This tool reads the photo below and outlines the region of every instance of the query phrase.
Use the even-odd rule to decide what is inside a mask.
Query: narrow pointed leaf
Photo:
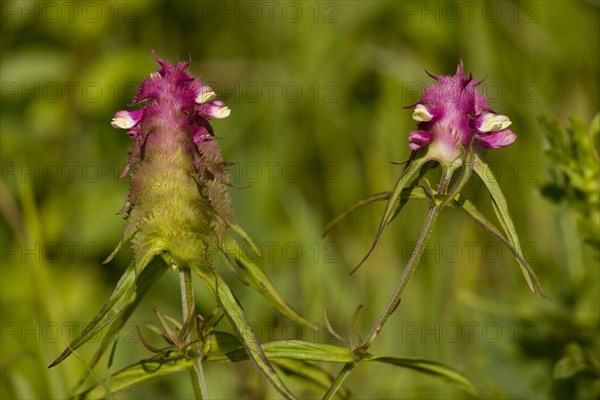
[[[472,202],[460,194],[456,194],[452,202],[448,202],[449,206],[464,213],[501,242],[510,250],[518,261],[524,264],[526,268],[530,270],[531,268],[523,257],[509,241],[504,236],[480,211]],[[422,187],[417,186],[415,187],[405,188],[402,193],[402,199],[431,200]],[[388,200],[392,192],[381,192],[364,199],[357,203],[346,211],[352,212],[363,206],[377,201]]]
[[[153,263],[143,270],[139,277],[136,276],[136,266],[133,262],[126,270],[118,282],[115,288],[106,302],[100,311],[94,318],[84,329],[53,362],[49,367],[53,367],[62,361],[71,354],[75,350],[101,332],[106,326],[110,324],[110,333],[116,333],[121,329],[126,320],[131,314],[152,285],[157,281],[167,268],[161,263]],[[90,364],[92,369],[113,340],[112,335],[107,335],[104,339]]]
[[[301,316],[289,305],[283,299],[269,279],[259,266],[251,260],[248,257],[242,249],[234,243],[228,243],[227,248],[231,250],[240,270],[246,279],[254,289],[258,292],[277,310],[282,314],[291,320],[301,325],[314,330],[320,329],[315,325]]]
[[[131,302],[115,320],[107,327],[107,332],[89,364],[90,368],[95,367],[109,346],[114,343],[118,337],[117,335],[154,283],[157,282],[167,269],[165,264],[157,260],[149,265],[140,275],[136,284],[136,290],[135,297],[131,299]],[[81,387],[90,374],[86,373],[80,380],[75,388]]]
[[[391,195],[392,191],[382,192],[376,193],[358,201],[349,207],[340,214],[326,226],[321,236],[324,237],[332,230],[344,219],[350,214],[355,211],[365,206],[377,201],[389,199]]]
[[[350,214],[365,206],[378,201],[389,200],[392,194],[392,191],[387,191],[383,192],[380,192],[366,197],[358,201],[349,207],[340,214],[326,226],[321,236],[324,237],[330,233],[336,226]],[[400,196],[400,200],[397,208],[393,216],[390,221],[394,219],[409,199],[416,199],[425,200],[429,199],[424,189],[419,186],[412,186],[403,189]]]
[[[237,224],[234,223],[229,225],[235,233],[237,233],[249,246],[257,256],[261,256],[261,253],[259,248],[256,244],[244,230]]]
[[[349,349],[343,347],[297,340],[283,340],[269,342],[262,344],[263,351],[268,360],[286,358],[299,360],[338,363],[347,363],[356,361],[351,356]],[[248,359],[247,352],[242,348],[237,349],[226,353],[212,351],[207,354],[206,362],[236,362]]]
[[[243,345],[237,336],[227,332],[217,331],[213,331],[209,337],[209,350],[207,356],[214,354],[224,354],[241,349],[243,349]]]
[[[467,184],[470,179],[472,175],[473,169],[473,151],[467,151],[460,174],[452,187],[448,193],[446,194],[444,199],[440,205],[440,208],[442,208],[450,202],[462,191],[463,187]]]
[[[110,390],[113,394],[149,380],[178,372],[182,372],[189,371],[193,366],[193,360],[182,357],[169,358],[164,357],[143,360],[135,364],[129,366],[117,372],[110,377]],[[78,394],[73,398],[83,400],[102,399],[106,397],[106,389],[101,383]]]
[[[425,157],[419,157],[408,164],[400,177],[397,181],[386,206],[373,242],[367,253],[354,268],[352,272],[353,273],[362,265],[374,250],[384,229],[395,216],[401,199],[402,192],[416,173],[427,160]]]
[[[321,367],[302,360],[284,359],[276,359],[271,362],[289,376],[293,378],[316,393],[321,393],[329,388],[333,382],[333,377]],[[337,398],[342,399],[346,399],[350,398],[350,393],[348,389],[344,387],[340,387],[337,393]]]
[[[235,278],[239,280],[242,284],[246,286],[250,285],[247,279],[241,273],[237,264],[237,262],[231,260],[229,256],[231,252],[231,249],[223,248],[222,245],[219,248],[223,257],[223,260]],[[230,240],[236,245],[238,243],[232,240]]]
[[[212,271],[207,270],[197,265],[191,266],[216,297],[226,316],[230,321],[243,344],[250,359],[259,369],[277,391],[287,399],[292,399],[294,396],[285,385],[270,363],[265,355],[260,342],[251,327],[241,307],[225,281]]]
[[[468,393],[476,397],[480,397],[477,389],[470,379],[461,373],[454,369],[441,363],[436,362],[419,358],[405,357],[377,356],[370,356],[364,360],[367,361],[374,361],[411,369],[430,375],[437,378],[441,378],[459,387]]]
[[[320,343],[311,342],[299,340],[283,340],[270,342],[263,345],[268,358],[290,358],[309,361],[318,361],[338,363],[342,363],[353,362],[354,360],[348,348]]]
[[[508,209],[508,205],[497,181],[486,164],[481,160],[479,156],[475,155],[474,170],[480,177],[486,186],[491,195],[494,209],[502,227],[508,239],[512,245],[521,256],[520,258],[524,259],[518,235]],[[517,261],[528,284],[532,292],[543,295],[537,278],[535,274],[527,264],[522,262],[517,257]]]
[[[496,238],[506,246],[514,255],[518,262],[522,263],[530,270],[531,268],[521,254],[517,250],[508,240],[480,211],[472,202],[461,195],[458,195],[454,202],[448,204],[453,208],[463,212],[478,224],[485,230]]]
[[[307,380],[312,379],[314,383],[318,382],[329,385],[332,380],[330,376],[326,378],[326,372],[315,366],[307,363],[306,361],[320,361],[342,363],[353,361],[348,349],[330,345],[294,340],[290,341],[277,341],[264,344],[264,355],[289,375],[295,367],[298,375]],[[80,399],[97,399],[106,397],[106,390],[110,388],[110,393],[115,393],[151,379],[173,373],[189,371],[193,366],[194,360],[185,358],[175,353],[167,352],[159,356],[144,360],[129,366],[113,374],[105,381],[100,382],[75,396]],[[248,360],[249,354],[237,338],[224,332],[220,332],[212,340],[211,350],[207,353],[203,363],[213,363],[236,362]],[[235,346],[235,350],[225,353],[221,352]],[[346,389],[342,389],[342,394],[347,393]],[[297,363],[293,364],[295,359]]]

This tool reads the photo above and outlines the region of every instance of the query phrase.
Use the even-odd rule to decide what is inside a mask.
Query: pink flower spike
[[[141,121],[144,112],[142,108],[141,110],[127,111],[128,110],[119,111],[115,114],[110,124],[115,128],[120,129],[130,129],[137,125]]]
[[[445,76],[428,74],[436,81],[426,87],[417,103],[408,107],[413,109],[413,119],[417,124],[417,131],[409,131],[409,146],[413,151],[426,146],[430,147],[427,155],[445,165],[452,162],[462,156],[469,148],[473,140],[479,141],[482,146],[489,148],[497,148],[509,145],[516,139],[516,135],[507,129],[512,123],[507,116],[494,114],[485,96],[477,87],[481,82],[474,80],[472,75],[465,76],[464,65],[461,60],[454,75]]]
[[[496,149],[507,146],[511,144],[516,140],[517,136],[510,130],[507,129],[495,132],[489,134],[481,134],[475,137],[483,147]]]
[[[411,150],[415,151],[427,145],[431,142],[433,136],[430,132],[420,131],[409,131],[408,138],[409,146]]]

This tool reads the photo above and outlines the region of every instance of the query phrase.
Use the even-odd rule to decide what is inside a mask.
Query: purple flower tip
[[[179,62],[173,65],[153,54],[160,66],[158,70],[152,73],[141,83],[133,104],[146,102],[142,109],[133,111],[120,111],[116,113],[111,122],[112,127],[128,130],[128,135],[133,138],[146,135],[159,116],[163,125],[184,127],[189,126],[192,133],[196,127],[204,127],[208,132],[213,133],[208,120],[225,118],[229,116],[231,111],[222,101],[216,99],[216,94],[209,85],[190,74],[187,70],[188,62]]]
[[[118,111],[111,121],[113,127],[127,130],[128,135],[134,139],[125,168],[120,177],[130,175],[130,191],[123,211],[127,214],[126,237],[132,237],[133,232],[142,232],[134,239],[141,249],[155,249],[156,243],[144,242],[145,238],[160,237],[161,246],[166,246],[173,257],[187,257],[183,248],[171,244],[199,235],[206,240],[213,235],[223,239],[234,216],[226,188],[229,183],[229,176],[226,169],[228,164],[224,161],[209,119],[229,117],[230,109],[216,95],[211,86],[187,72],[188,62],[170,63],[153,54],[160,67],[143,80],[135,97],[134,104],[143,102],[140,109],[132,111]]]
[[[407,108],[413,108],[413,118],[418,126],[418,130],[409,132],[409,147],[414,151],[429,145],[432,156],[443,162],[451,162],[459,155],[461,147],[467,149],[472,141],[486,148],[500,148],[511,144],[516,139],[516,135],[511,131],[506,129],[512,123],[507,116],[495,114],[489,105],[486,98],[477,88],[481,81],[475,81],[470,73],[467,78],[464,73],[464,66],[461,59],[454,76],[435,76],[426,71],[436,82],[426,88],[420,100]]]

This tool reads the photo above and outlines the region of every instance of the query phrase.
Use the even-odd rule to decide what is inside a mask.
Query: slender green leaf
[[[376,356],[368,356],[364,361],[375,361],[415,370],[428,375],[446,380],[451,383],[456,385],[470,394],[476,397],[479,397],[478,390],[469,378],[452,368],[441,363],[418,358],[406,357]]]
[[[110,388],[112,394],[155,378],[173,373],[189,371],[193,366],[193,360],[180,356],[171,358],[163,355],[162,356],[144,360],[129,366],[112,375],[110,381]],[[77,394],[75,398],[84,400],[101,399],[106,397],[105,387],[101,384],[97,385]]]
[[[463,212],[500,241],[512,252],[517,261],[525,266],[529,271],[531,268],[523,256],[505,237],[480,211],[472,202],[460,194],[457,194],[452,202],[447,203],[449,206]],[[377,201],[388,200],[392,192],[381,192],[366,198],[357,203],[347,210],[334,221],[336,223],[348,214],[363,206]],[[402,198],[422,200],[430,200],[430,199],[423,187],[417,186],[415,187],[405,188],[402,193]]]
[[[121,315],[113,321],[108,327],[107,332],[89,364],[90,368],[95,367],[108,347],[115,342],[118,337],[118,333],[132,314],[153,284],[158,281],[167,269],[166,265],[159,260],[155,260],[142,272],[137,281],[135,297],[131,299],[131,303],[125,308]],[[86,373],[80,380],[75,388],[81,387],[90,374]]]
[[[442,208],[450,202],[462,191],[463,187],[467,184],[470,179],[472,175],[473,167],[473,151],[469,150],[471,151],[467,151],[463,161],[463,165],[460,173],[454,184],[451,188],[448,193],[444,195],[444,198],[439,207]]]
[[[266,357],[260,342],[251,327],[239,303],[224,280],[213,271],[205,269],[198,265],[191,266],[216,297],[226,316],[232,324],[244,346],[249,357],[265,376],[276,390],[286,398],[290,399],[294,398],[293,394],[287,388]]]
[[[388,200],[390,199],[392,192],[390,191],[376,193],[360,200],[349,207],[345,210],[326,226],[322,235],[324,237],[340,223],[344,219],[353,212],[361,208],[377,201]],[[419,186],[411,186],[402,190],[398,207],[391,220],[393,220],[406,203],[408,199],[428,200],[429,198],[423,188]]]
[[[365,206],[377,201],[383,200],[387,200],[390,198],[392,191],[387,191],[385,192],[380,192],[369,196],[356,202],[345,210],[326,226],[322,234],[323,238],[344,219],[350,214],[355,211]]]
[[[282,314],[291,320],[301,325],[318,331],[319,327],[302,317],[289,305],[283,299],[269,279],[258,265],[248,258],[247,254],[231,239],[227,244],[227,249],[232,252],[240,271],[254,289],[258,292],[277,310]],[[225,258],[229,255],[224,254]]]
[[[450,205],[453,208],[463,212],[472,219],[489,233],[491,234],[506,246],[513,254],[518,261],[524,264],[529,268],[527,261],[523,257],[517,250],[492,223],[488,220],[472,202],[459,194]]]
[[[373,242],[367,253],[357,264],[352,271],[353,274],[368,258],[375,248],[384,229],[391,221],[395,216],[401,200],[402,192],[413,177],[417,171],[419,171],[422,165],[428,161],[424,156],[420,156],[408,163],[402,174],[398,179],[388,201]]]
[[[235,278],[239,280],[242,284],[246,286],[250,285],[250,284],[240,271],[239,265],[235,262],[230,259],[229,255],[231,251],[227,248],[223,248],[226,245],[220,244],[219,249],[221,252],[224,261]],[[232,240],[231,240],[235,246],[238,243]]]
[[[316,393],[321,393],[328,388],[333,382],[333,377],[321,367],[302,360],[286,359],[272,359],[273,364],[284,372],[288,376],[292,377],[302,384]],[[342,386],[339,389],[336,396],[341,399],[346,399],[350,398],[350,393],[348,389]]]
[[[332,398],[336,395],[346,399],[350,393],[342,386],[343,379],[337,383],[327,372],[307,361],[333,362],[346,364],[342,372],[347,375],[355,364],[349,349],[331,345],[294,340],[265,343],[263,354],[285,373],[303,382],[314,389],[334,388],[326,398]],[[154,378],[177,372],[189,371],[193,366],[193,359],[187,359],[173,352],[169,352],[134,364],[114,373],[110,379],[110,393],[114,393]],[[388,357],[368,355],[363,360],[381,362],[412,369],[436,377],[442,378],[460,387],[473,395],[477,395],[477,390],[471,381],[459,372],[443,364],[418,358],[402,357]],[[250,352],[240,347],[225,354],[219,350],[235,346],[236,339],[221,331],[216,339],[220,344],[211,348],[203,362],[208,363],[235,362],[248,360]],[[75,397],[85,399],[96,399],[106,397],[106,382],[100,382],[96,385],[80,393]]]
[[[286,358],[299,360],[328,362],[337,363],[343,363],[354,362],[349,350],[343,347],[297,340],[281,340],[262,344],[263,351],[265,355],[269,360]],[[219,363],[224,362],[236,362],[248,359],[246,351],[242,348],[240,348],[224,353],[211,350],[207,355],[206,361]]]
[[[511,217],[510,216],[507,203],[498,183],[488,166],[482,161],[478,155],[475,156],[474,170],[480,177],[486,186],[491,195],[494,210],[501,225],[509,241],[521,257],[517,257],[517,261],[528,284],[531,290],[535,293],[543,295],[537,278],[535,274],[528,264],[521,261],[521,259],[524,259],[518,235]]]
[[[101,332],[107,325],[111,324],[109,332],[114,334],[118,332],[152,285],[159,279],[166,270],[166,266],[162,263],[152,263],[137,276],[135,263],[132,263],[123,274],[109,298],[100,311],[88,325],[84,329],[51,364],[49,368],[55,366],[66,358],[75,350]],[[113,341],[113,335],[108,334],[104,339],[96,353],[90,365],[93,368],[104,352]]]
[[[309,361],[318,361],[338,363],[345,363],[354,361],[349,349],[344,347],[298,340],[283,340],[270,342],[263,345],[268,358],[290,358]]]
[[[306,380],[313,380],[313,384],[330,384],[333,379],[324,377],[326,373],[316,366],[306,363],[306,361],[319,361],[339,363],[352,362],[353,360],[348,349],[336,346],[295,340],[270,342],[263,345],[263,352],[265,359],[272,360],[274,364],[282,368],[286,374],[291,374],[295,371],[299,376]],[[88,399],[102,398],[106,396],[107,386],[111,393],[117,392],[160,376],[177,372],[188,371],[193,368],[194,360],[185,358],[174,352],[167,352],[159,356],[144,360],[129,366],[113,374],[105,381],[98,381],[96,385],[78,394],[77,397]],[[213,363],[236,362],[248,360],[250,354],[236,337],[224,332],[213,332],[211,339],[211,347],[202,363]],[[347,393],[343,389],[341,393]],[[296,365],[292,362],[296,360]]]
[[[230,226],[234,232],[238,234],[249,246],[257,256],[261,256],[261,253],[259,248],[256,244],[244,230],[238,224],[232,223]]]
[[[234,335],[230,333],[218,331],[215,331],[210,334],[208,341],[208,348],[207,355],[209,356],[212,354],[225,354],[239,349],[243,349],[243,345],[239,339]]]

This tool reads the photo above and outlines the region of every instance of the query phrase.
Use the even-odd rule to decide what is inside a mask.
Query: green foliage
[[[568,326],[570,329],[562,329],[552,334],[546,333],[543,337],[543,342],[554,345],[555,350],[539,356],[546,358],[553,364],[553,393],[555,397],[591,398],[600,396],[600,359],[598,355],[600,344],[598,333],[600,318],[597,312],[589,309],[588,301],[598,293],[598,269],[597,262],[600,249],[600,167],[598,154],[600,149],[600,114],[596,114],[588,129],[579,117],[571,117],[569,126],[563,129],[556,120],[548,116],[541,117],[539,121],[543,128],[547,143],[546,154],[550,164],[550,180],[541,187],[541,192],[546,198],[576,214],[577,223],[582,240],[593,253],[594,261],[586,261],[582,270],[578,274],[571,273],[557,305],[538,317],[539,325],[549,325]],[[524,319],[533,319],[524,315]]]
[[[265,356],[276,366],[288,375],[297,377],[305,383],[310,383],[317,394],[322,393],[322,389],[326,389],[332,382],[332,378],[316,365],[308,362],[348,363],[354,361],[348,349],[341,347],[315,343],[292,340],[268,342],[263,345]],[[193,361],[179,353],[169,350],[169,351],[131,365],[113,374],[110,379],[110,390],[113,394],[133,386],[164,375],[188,371],[193,367]],[[477,390],[467,378],[453,369],[443,364],[417,358],[380,356],[369,355],[365,361],[377,362],[415,370],[438,378],[442,378],[462,388],[467,392],[473,395],[477,395]],[[218,351],[217,347],[206,353],[205,363],[226,363],[243,361],[248,359],[250,353],[241,347],[227,352]],[[106,394],[106,383],[100,381],[98,384],[79,393],[75,398],[90,399],[103,398]],[[338,393],[340,397],[347,398],[348,394],[347,390],[342,388]],[[214,336],[223,335],[223,332],[213,332]]]
[[[552,166],[550,171],[551,180],[542,187],[542,194],[554,202],[562,204],[576,211],[583,235],[587,243],[596,251],[600,250],[600,114],[596,114],[588,129],[580,118],[576,117],[570,118],[570,125],[564,130],[557,121],[551,117],[547,116],[539,118],[548,145],[546,151],[549,160]]]

